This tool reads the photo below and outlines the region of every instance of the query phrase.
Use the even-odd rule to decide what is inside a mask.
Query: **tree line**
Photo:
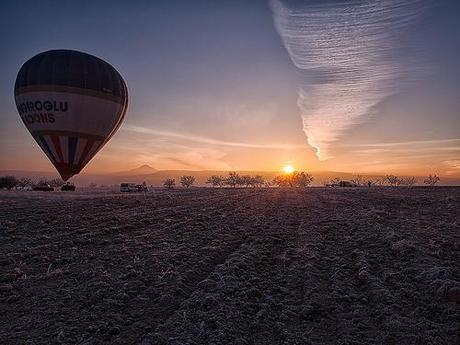
[[[60,187],[65,183],[62,179],[58,178],[51,178],[53,179],[46,178],[42,178],[38,180],[34,180],[30,178],[24,177],[17,178],[14,176],[0,176],[0,189],[6,189],[10,190],[14,188],[19,188],[23,189],[30,188],[41,185],[48,185],[52,187]]]
[[[262,175],[240,175],[236,172],[229,172],[227,176],[217,175],[213,175],[208,178],[205,183],[213,187],[228,187],[232,188],[245,187],[280,187],[305,188],[311,185],[314,180],[313,176],[309,173],[305,172],[294,172],[290,174],[284,174],[276,176],[273,180],[266,180]],[[410,187],[415,186],[418,182],[415,177],[401,177],[394,175],[389,175],[367,179],[361,175],[357,175],[349,181],[345,181],[338,177],[323,183],[326,186],[334,186],[345,187],[349,186],[358,187],[366,186],[370,187],[375,186],[403,186]],[[191,176],[182,176],[179,182],[182,187],[190,188],[195,182],[195,177]],[[436,175],[430,175],[422,181],[427,186],[435,186],[440,182],[440,178]],[[172,188],[176,187],[176,183],[175,179],[167,178],[162,185],[167,188]]]
[[[361,175],[357,175],[350,180],[350,183],[354,186],[360,187],[361,186],[366,186],[370,187],[373,186],[389,186],[393,187],[400,186],[411,187],[416,185],[419,181],[413,176],[406,177],[402,177],[394,175],[388,175],[367,179]],[[423,184],[427,186],[436,186],[440,181],[440,177],[431,174],[423,180]],[[324,183],[324,185],[329,186],[335,186],[340,185],[343,181],[337,177],[333,179]]]
[[[306,172],[294,172],[290,174],[284,174],[277,176],[272,180],[266,180],[262,175],[241,175],[234,171],[229,172],[227,176],[217,175],[212,175],[206,180],[206,184],[216,188],[228,187],[232,188],[251,187],[255,188],[266,187],[280,187],[303,188],[310,186],[314,179],[312,175]],[[419,183],[415,177],[401,177],[394,175],[389,175],[367,179],[361,175],[357,175],[349,181],[344,181],[338,177],[322,183],[327,186],[349,186],[342,183],[347,182],[354,186],[389,186],[393,187],[398,186],[404,186],[411,187]],[[20,189],[32,188],[39,185],[48,185],[52,187],[61,187],[65,182],[59,178],[48,179],[44,178],[37,180],[24,177],[18,178],[14,176],[0,176],[0,189],[5,189],[22,188]],[[181,187],[189,188],[195,184],[196,180],[195,176],[186,175],[179,178],[179,183]],[[436,175],[430,175],[422,181],[426,186],[435,186],[440,182],[440,178]],[[169,189],[176,187],[176,179],[169,178],[163,181],[163,186]]]
[[[281,187],[291,187],[304,188],[309,186],[313,182],[313,177],[311,174],[304,172],[294,172],[291,174],[287,174],[276,176],[272,181],[266,180],[262,175],[241,175],[233,171],[226,176],[218,175],[212,175],[204,182],[212,187],[219,188],[225,187],[234,188],[250,187],[255,188],[276,186]],[[195,182],[195,177],[191,176],[182,176],[179,181],[180,185],[187,188],[191,187]],[[163,181],[163,186],[169,189],[176,187],[176,180],[169,178]]]

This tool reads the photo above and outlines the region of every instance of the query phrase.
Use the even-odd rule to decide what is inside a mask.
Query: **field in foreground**
[[[275,189],[216,190],[208,189],[161,191],[129,195],[107,192],[85,193],[0,192],[0,339],[2,344],[375,344],[458,344],[460,312],[455,300],[460,288],[459,258],[460,244],[458,217],[460,188],[372,189],[335,189],[311,188],[304,191]]]

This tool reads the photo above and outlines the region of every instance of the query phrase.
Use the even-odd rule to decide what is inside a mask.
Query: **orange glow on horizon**
[[[292,174],[295,170],[295,168],[290,164],[286,164],[283,168],[283,172],[287,174]]]

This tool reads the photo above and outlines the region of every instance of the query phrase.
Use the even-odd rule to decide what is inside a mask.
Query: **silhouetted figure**
[[[369,182],[367,183],[369,188],[370,188],[372,184],[371,181],[367,181]]]

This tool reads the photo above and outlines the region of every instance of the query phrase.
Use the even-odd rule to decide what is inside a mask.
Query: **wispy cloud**
[[[437,146],[443,144],[456,144],[454,143],[460,144],[460,139],[455,138],[451,139],[428,140],[404,141],[406,142],[388,142],[376,143],[354,144],[349,146],[356,147],[375,147],[380,148],[387,147],[410,146],[415,145],[419,146],[420,145],[433,145]]]
[[[386,97],[392,94],[400,84],[401,80],[416,76],[421,66],[415,61],[405,61],[398,55],[396,39],[401,30],[411,24],[423,9],[424,0],[338,1],[333,2],[319,1],[306,2],[300,5],[288,6],[278,0],[272,0],[275,26],[291,59],[302,75],[302,84],[299,91],[298,103],[303,121],[303,129],[307,136],[309,144],[316,148],[318,158],[323,159],[331,158],[331,144],[339,139],[342,133],[371,114],[374,107]]]
[[[403,158],[406,160],[410,160],[429,159],[430,161],[448,158],[449,157],[456,157],[460,151],[460,139],[442,139],[440,140],[425,140],[401,142],[393,142],[348,145],[347,147],[353,152],[361,156],[376,156],[384,153],[387,158]]]
[[[302,145],[276,144],[264,144],[254,143],[240,142],[226,141],[210,138],[188,134],[166,131],[147,128],[138,126],[130,125],[126,125],[122,127],[123,130],[143,134],[153,135],[157,136],[184,140],[204,144],[234,147],[249,148],[272,149],[281,149],[290,150],[302,148],[306,147]]]
[[[446,160],[442,162],[445,168],[445,171],[446,175],[456,175],[460,174],[460,160],[456,159],[452,159],[454,160]]]

